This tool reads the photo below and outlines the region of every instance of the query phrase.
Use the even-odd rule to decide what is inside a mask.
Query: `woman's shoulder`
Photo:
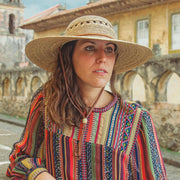
[[[124,102],[123,100],[124,112],[127,116],[127,117],[131,116],[132,118],[132,119],[136,120],[134,119],[139,119],[140,123],[144,118],[144,120],[151,119],[152,119],[152,118],[151,114],[147,108],[143,107],[144,106],[139,103],[140,102],[135,101],[131,101],[125,100]]]
[[[31,102],[39,100],[37,101],[43,101],[44,97],[44,85],[43,85],[37,89],[33,94],[31,101]]]
[[[138,109],[142,111],[149,111],[144,107],[143,106],[140,102],[141,101],[133,101],[127,100],[123,100],[123,105],[126,110],[131,109],[137,110]]]
[[[122,108],[125,115],[129,117],[129,116],[133,116],[131,117],[134,119],[133,117],[135,117],[141,120],[143,119],[141,118],[150,117],[151,119],[151,115],[148,109],[147,109],[140,103],[136,101],[123,100],[123,108]]]

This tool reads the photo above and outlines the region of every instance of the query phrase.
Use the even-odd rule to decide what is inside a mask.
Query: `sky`
[[[31,17],[41,12],[58,4],[63,4],[61,5],[66,6],[67,9],[70,9],[82,6],[88,4],[86,3],[90,1],[88,0],[21,0],[21,1],[24,5],[25,6],[24,13],[24,19],[30,18]]]

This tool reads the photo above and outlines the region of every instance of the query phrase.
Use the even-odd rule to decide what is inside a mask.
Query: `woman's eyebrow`
[[[116,44],[111,42],[107,42],[109,43],[106,43],[106,45],[111,45],[111,44],[115,46],[116,46]]]
[[[86,43],[90,43],[95,45],[96,43],[96,42],[89,40],[87,40],[82,43],[82,44]],[[104,45],[108,46],[106,45],[114,45],[116,48],[116,44],[111,42],[108,42]]]
[[[89,43],[96,44],[95,42],[88,40],[83,42],[85,43]]]

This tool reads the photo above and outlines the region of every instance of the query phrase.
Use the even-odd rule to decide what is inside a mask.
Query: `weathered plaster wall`
[[[150,110],[151,113],[154,121],[157,133],[157,134],[161,147],[164,147],[174,151],[180,152],[180,123],[179,119],[180,115],[180,106],[179,104],[175,105],[176,104],[158,103],[154,103],[156,104],[151,105],[149,110]]]
[[[8,4],[1,4],[0,7],[0,62],[1,66],[5,66],[7,68],[11,68],[17,63],[23,61],[25,61],[24,50],[26,37],[23,29],[19,28],[19,25],[22,23],[23,19],[24,11],[23,7],[19,6],[12,5],[7,3]],[[12,33],[10,33],[9,29],[10,25],[9,21],[10,17],[10,15],[13,15],[14,18],[13,22],[14,32]]]
[[[14,37],[13,35],[1,35],[0,38],[0,63],[4,64],[6,67],[7,68],[12,67],[17,63],[25,60],[24,52],[23,52],[25,45],[25,35],[19,36]]]
[[[155,6],[148,8],[143,9],[115,15],[106,17],[112,22],[116,21],[117,23],[119,20],[119,39],[135,42],[136,42],[136,24],[138,20],[145,19],[149,19],[150,24],[149,25],[150,37],[149,35],[150,41],[150,46],[148,46],[152,49],[153,48],[153,44],[157,44],[157,42],[160,46],[162,55],[169,54],[170,51],[171,52],[170,41],[170,33],[171,21],[170,19],[172,14],[175,13],[180,12],[180,2],[175,2],[177,3],[172,3]]]
[[[47,73],[44,71],[34,66],[28,66],[30,67],[22,68],[24,69],[19,68],[11,70],[2,70],[0,73],[0,87],[1,91],[0,100],[0,113],[7,114],[14,116],[17,116],[26,118],[28,113],[31,100],[33,94],[37,88],[38,88],[47,81],[48,77]],[[9,79],[9,89],[5,89],[4,88],[4,81],[6,78]],[[18,88],[22,88],[23,92],[19,95],[17,95]],[[3,91],[6,91],[9,90],[11,94],[7,95],[3,95]],[[22,81],[20,85],[18,85],[18,79],[22,77]],[[39,80],[35,80],[35,79],[35,78]]]
[[[171,46],[170,42],[171,36],[171,15],[174,13],[180,12],[180,2],[176,2],[174,3],[164,4],[138,10],[134,10],[129,12],[124,12],[117,14],[112,15],[110,16],[106,16],[106,18],[110,20],[113,24],[118,24],[118,38],[127,41],[136,42],[136,24],[138,20],[145,19],[149,19],[149,40],[150,38],[149,46],[152,50],[154,44],[159,44],[161,49],[161,54],[164,55],[171,53],[174,53],[174,51],[171,51]],[[54,29],[46,31],[36,32],[35,33],[35,38],[42,37],[46,36],[59,35],[63,33],[66,27],[63,27]],[[175,51],[176,53],[180,53],[180,51]]]

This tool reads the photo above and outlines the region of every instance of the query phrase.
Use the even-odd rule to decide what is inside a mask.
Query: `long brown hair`
[[[57,62],[57,66],[55,70],[51,75],[49,79],[45,85],[45,92],[47,103],[47,113],[52,122],[59,126],[60,127],[64,124],[66,124],[70,126],[75,125],[75,126],[79,126],[82,116],[80,112],[76,109],[69,99],[65,85],[65,80],[63,76],[63,72],[61,64],[59,55],[58,54]],[[73,67],[72,58],[75,47],[77,41],[72,41],[67,43],[61,48],[63,64],[64,64],[65,74],[67,81],[68,86],[72,93],[76,101],[84,112],[87,112],[88,107],[86,105],[82,99],[76,80],[76,75]],[[120,94],[115,90],[114,84],[115,78],[115,73],[113,72],[110,82],[111,90],[112,88],[112,93],[117,94],[120,98]]]

